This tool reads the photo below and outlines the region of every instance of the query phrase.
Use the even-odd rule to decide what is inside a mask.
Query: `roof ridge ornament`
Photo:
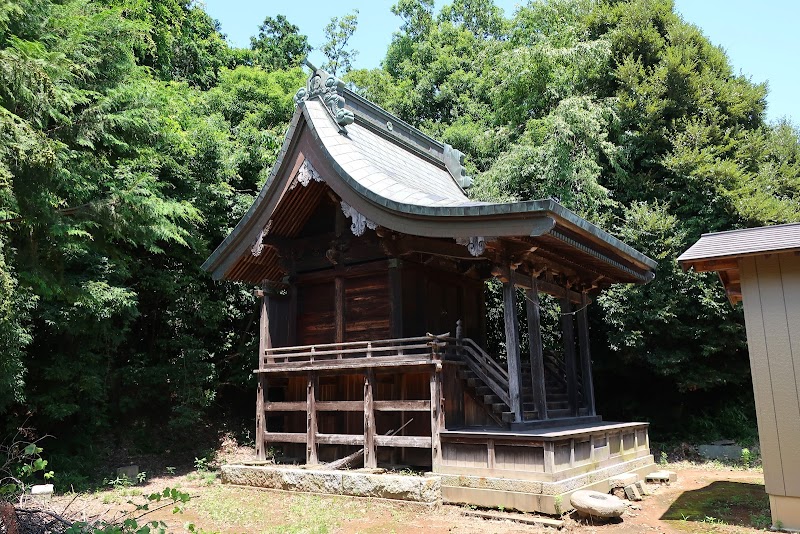
[[[308,80],[305,88],[301,88],[295,93],[294,100],[297,105],[305,101],[316,97],[320,97],[332,115],[336,123],[341,126],[345,126],[354,123],[354,115],[352,111],[345,109],[345,98],[338,93],[339,87],[344,88],[344,83],[333,75],[329,74],[321,69],[316,69]]]
[[[461,188],[463,189],[467,189],[472,186],[473,180],[471,177],[466,175],[466,171],[463,165],[465,155],[460,151],[452,147],[452,146],[444,142],[444,151],[443,153],[445,166]]]
[[[377,228],[377,224],[367,218],[353,207],[343,200],[341,202],[341,207],[343,212],[346,217],[351,218],[352,222],[350,228],[352,232],[355,236],[362,236],[367,228],[374,230]]]

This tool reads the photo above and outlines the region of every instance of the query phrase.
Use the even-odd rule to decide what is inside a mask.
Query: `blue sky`
[[[685,20],[699,26],[712,42],[723,47],[728,54],[735,72],[749,76],[755,82],[768,81],[769,90],[767,116],[770,121],[786,116],[796,125],[800,124],[800,59],[800,29],[796,26],[800,20],[800,3],[795,0],[764,0],[758,3],[751,0],[675,0],[676,8]],[[351,0],[341,1],[297,0],[293,2],[268,0],[205,0],[205,6],[210,15],[220,21],[222,30],[233,45],[249,46],[249,39],[266,16],[284,15],[308,37],[311,45],[318,49],[324,40],[323,29],[331,17],[345,15],[353,9],[359,9],[359,27],[352,40],[352,47],[360,52],[354,65],[358,68],[371,68],[379,66],[394,32],[399,28],[400,20],[389,10],[395,0]],[[520,0],[494,0],[510,16]],[[316,49],[309,57],[313,64],[321,64],[324,58]],[[437,0],[437,8],[446,2]]]

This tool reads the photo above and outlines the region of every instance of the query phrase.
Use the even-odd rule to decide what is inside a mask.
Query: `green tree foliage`
[[[256,57],[259,64],[269,70],[276,70],[299,66],[311,50],[307,37],[298,33],[298,27],[292,24],[283,15],[279,15],[275,18],[268,16],[259,27],[257,36],[251,38],[251,49],[256,52]]]
[[[358,21],[358,10],[354,9],[351,13],[340,18],[336,17],[332,18],[324,30],[326,41],[322,46],[321,50],[328,60],[323,64],[322,68],[334,75],[343,75],[350,71],[352,67],[352,62],[358,53],[355,49],[347,48],[349,41],[357,29]]]
[[[704,232],[800,220],[798,209],[798,130],[790,123],[766,124],[764,118],[766,87],[735,73],[722,49],[711,44],[699,29],[681,20],[670,0],[553,0],[529,2],[507,17],[488,0],[455,0],[437,15],[430,0],[400,0],[392,9],[402,20],[400,32],[395,34],[381,69],[351,72],[348,77],[368,97],[466,153],[476,179],[471,195],[484,200],[520,200],[553,197],[659,261],[656,280],[645,286],[618,287],[606,292],[590,310],[600,399],[609,417],[660,417],[662,432],[680,428],[694,405],[720,411],[724,399],[750,413],[749,371],[741,312],[731,309],[715,276],[682,272],[674,259]],[[645,389],[628,388],[625,392],[610,385],[622,375],[630,382],[657,384],[665,391],[655,404]],[[708,431],[725,430],[710,423]]]
[[[190,2],[65,0],[60,2],[22,0],[0,7],[0,346],[0,413],[33,413],[32,424],[60,438],[56,452],[70,446],[70,435],[78,445],[108,433],[114,423],[123,423],[135,448],[159,446],[154,428],[186,429],[214,408],[215,400],[246,386],[251,377],[254,318],[252,298],[243,286],[213,283],[198,267],[234,225],[262,185],[277,155],[286,125],[294,109],[292,95],[306,80],[300,69],[280,70],[275,65],[293,65],[297,57],[285,57],[266,70],[259,66],[226,67],[238,53],[229,49],[206,12]],[[289,42],[305,42],[292,26],[284,36]]]

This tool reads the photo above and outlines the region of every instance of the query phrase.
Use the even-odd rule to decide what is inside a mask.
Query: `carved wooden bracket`
[[[341,201],[341,205],[342,211],[346,217],[350,218],[352,222],[350,228],[352,232],[355,236],[362,236],[367,228],[374,230],[377,228],[377,224],[374,222],[368,219],[345,201]]]

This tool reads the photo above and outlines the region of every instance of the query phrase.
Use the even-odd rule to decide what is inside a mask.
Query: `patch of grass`
[[[710,525],[726,525],[746,527],[765,528],[764,525],[769,526],[770,511],[769,506],[769,499],[764,490],[763,484],[757,484],[741,482],[716,481],[701,489],[684,492],[672,505],[662,517],[663,520],[688,521],[704,523]]]
[[[360,518],[368,515],[370,504],[359,500],[301,494],[281,494],[221,486],[217,486],[205,491],[203,498],[194,502],[200,516],[204,516],[217,525],[236,525],[249,531],[267,532],[274,534],[325,534],[337,530],[343,521]]]
[[[189,473],[185,478],[189,481],[198,481],[203,484],[207,486],[211,486],[217,481],[218,477],[218,473],[214,471],[204,471],[197,471],[193,473]]]

